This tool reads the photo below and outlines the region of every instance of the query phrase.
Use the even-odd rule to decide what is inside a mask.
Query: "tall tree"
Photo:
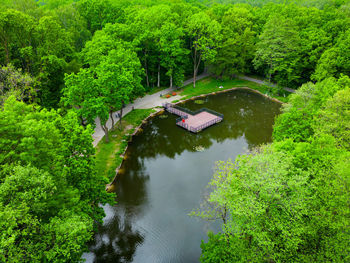
[[[212,65],[215,74],[222,77],[225,76],[231,76],[235,73],[244,73],[249,71],[251,62],[254,58],[255,46],[255,33],[253,30],[253,16],[250,10],[244,7],[233,7],[226,12],[222,18],[221,29],[222,41],[217,51],[217,55]]]
[[[287,138],[291,138],[296,141],[307,141],[314,133],[314,118],[324,103],[334,95],[339,90],[348,84],[347,78],[336,80],[333,78],[329,78],[315,84],[311,83],[307,83],[301,86],[295,93],[291,95],[288,103],[283,106],[283,114],[279,115],[276,119],[273,132],[273,138],[278,141],[283,140]]]
[[[108,45],[102,46],[97,50],[90,48],[95,46],[95,42],[91,42],[85,51],[87,59],[90,63],[91,67],[87,69],[83,69],[77,74],[73,73],[65,77],[66,88],[64,90],[64,103],[68,106],[78,107],[81,116],[87,119],[89,123],[94,124],[95,118],[99,118],[101,126],[105,133],[105,141],[109,141],[108,133],[109,129],[106,123],[110,115],[112,121],[112,128],[114,124],[113,112],[120,109],[120,115],[122,115],[122,111],[124,104],[128,103],[144,91],[140,83],[141,81],[141,66],[136,53],[124,46],[122,42],[114,43],[112,47]],[[104,36],[107,41],[105,44],[110,42],[108,37]],[[103,54],[98,56],[89,56],[92,54]]]
[[[112,128],[114,124],[113,119],[113,112],[120,109],[119,119],[121,126],[122,113],[123,107],[134,99],[134,98],[143,93],[143,88],[141,85],[141,81],[142,71],[140,62],[135,52],[121,46],[117,49],[111,50],[108,55],[102,59],[100,64],[96,67],[97,83],[98,86],[106,90],[106,102],[108,106],[110,118],[112,119]]]
[[[349,166],[346,160],[349,154],[335,147],[333,139],[327,135],[312,139],[311,143],[293,143],[291,140],[265,147],[249,155],[240,156],[235,162],[219,162],[213,180],[216,186],[209,196],[209,202],[227,208],[228,220],[222,227],[223,234],[211,235],[208,244],[202,243],[202,251],[201,262],[245,262],[249,261],[258,262],[278,261],[282,262],[293,261],[312,262],[320,260],[325,261],[347,261],[349,249],[346,238],[349,230],[346,221],[349,217],[349,197],[350,193],[346,186],[349,182]]]
[[[0,261],[9,262],[74,262],[79,261],[83,252],[86,248],[86,242],[92,237],[93,225],[103,219],[103,209],[97,205],[112,201],[104,190],[105,179],[94,172],[94,149],[92,145],[92,131],[90,127],[85,128],[79,125],[76,113],[72,111],[63,117],[54,110],[48,111],[35,105],[27,105],[22,102],[18,102],[14,97],[10,97],[5,103],[0,113],[0,229],[3,234],[0,238]]]
[[[69,63],[74,57],[74,45],[72,35],[63,28],[62,27],[57,19],[51,16],[44,16],[40,18],[38,25],[35,27],[36,45],[36,52],[39,58],[39,68],[38,79],[41,84],[40,96],[42,101],[41,104],[48,108],[56,108],[60,99],[61,91],[64,83],[63,79]]]
[[[72,35],[72,39],[74,43],[75,50],[79,52],[84,46],[87,40],[91,39],[91,32],[87,28],[87,22],[78,11],[77,5],[72,2],[68,4],[60,6],[53,12],[53,16],[57,16],[57,20],[58,20],[62,28],[63,28]]]
[[[166,75],[170,76],[169,77],[170,87],[174,85],[180,86],[183,80],[184,66],[184,62],[189,52],[188,50],[184,48],[184,39],[183,41],[184,34],[181,28],[178,28],[175,24],[170,22],[163,25],[160,30],[160,42],[159,40],[160,50],[161,54],[160,55],[161,64],[167,71]]]
[[[224,232],[233,237],[236,248],[241,247],[242,251],[232,251],[240,261],[247,261],[252,260],[257,261],[280,260],[284,261],[296,255],[297,245],[300,241],[303,231],[304,220],[303,215],[307,215],[307,208],[305,203],[299,201],[310,196],[310,190],[307,184],[308,174],[300,171],[291,171],[293,166],[291,157],[285,154],[273,152],[270,148],[265,148],[258,154],[242,156],[234,163],[228,161],[227,163],[221,162],[217,165],[216,177],[220,176],[223,178],[210,195],[210,201],[228,207],[229,220],[223,227]],[[229,242],[226,246],[230,246]]]
[[[338,40],[336,44],[332,47],[326,50],[322,55],[318,63],[312,78],[319,81],[329,77],[338,77],[342,74],[349,75],[350,73],[350,30],[347,30]]]
[[[319,135],[324,133],[329,134],[336,138],[337,142],[341,148],[343,147],[350,151],[350,110],[349,112],[350,104],[350,85],[348,85],[347,88],[339,91],[331,98],[327,102],[324,107],[317,115],[314,128],[316,134]]]
[[[159,4],[142,10],[136,9],[137,11],[128,18],[132,21],[130,23],[134,33],[134,42],[139,50],[139,56],[145,70],[146,80],[146,86],[155,85],[159,88],[161,84],[162,62],[161,45],[164,47],[164,40],[160,43],[162,37],[162,33],[166,33],[160,29],[168,23],[176,23],[179,18],[178,14],[172,11],[169,5]]]
[[[267,70],[265,72],[270,82],[274,75],[276,81],[281,84],[285,84],[299,78],[296,67],[298,56],[300,41],[298,33],[292,21],[283,17],[280,15],[271,15],[264,27],[263,31],[259,38],[260,40],[257,44],[257,48],[254,62],[255,68],[262,68],[267,66]]]
[[[210,62],[214,60],[217,53],[216,49],[221,39],[220,30],[220,25],[217,21],[213,20],[204,12],[200,12],[191,16],[188,21],[187,27],[188,35],[190,38],[190,44],[191,54],[193,61],[193,87],[195,87],[196,82],[196,78],[198,71],[199,66],[202,61],[206,61]]]
[[[84,0],[77,3],[79,12],[85,19],[88,22],[87,27],[93,35],[96,30],[102,30],[107,23],[111,23],[118,22],[118,18],[123,16],[123,9],[117,7],[112,1],[106,0]]]
[[[19,49],[20,52],[28,53],[30,51],[25,47],[31,46],[33,30],[34,26],[34,19],[28,15],[13,9],[6,10],[0,10],[0,33],[1,49],[3,49],[4,55],[2,59],[5,64],[11,63],[12,59],[18,58],[14,52],[14,50]]]

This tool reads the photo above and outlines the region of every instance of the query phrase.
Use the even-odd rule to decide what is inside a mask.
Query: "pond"
[[[219,160],[235,159],[238,154],[244,153],[256,146],[271,141],[272,128],[275,116],[279,113],[280,105],[258,94],[245,90],[236,90],[203,98],[205,104],[199,105],[190,100],[180,106],[195,110],[205,107],[224,114],[224,121],[209,128],[197,134],[193,134],[175,125],[176,116],[166,113],[167,117],[158,116],[150,120],[143,128],[143,132],[134,137],[127,151],[127,157],[122,166],[122,172],[118,176],[116,191],[117,204],[113,206],[107,205],[103,207],[106,213],[103,225],[99,227],[98,231],[89,247],[90,252],[83,255],[87,262],[198,262],[201,252],[200,245],[202,240],[207,241],[207,231],[211,230],[215,232],[219,231],[221,222],[208,222],[188,216],[191,211],[199,206],[201,199],[212,176],[215,166],[215,162]]]

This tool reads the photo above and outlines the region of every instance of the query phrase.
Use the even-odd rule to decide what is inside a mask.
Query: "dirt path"
[[[126,105],[123,110],[123,117],[132,110],[132,106],[135,109],[144,109],[153,108],[158,106],[162,106],[162,103],[170,102],[176,100],[180,99],[182,96],[179,95],[173,96],[167,99],[161,98],[160,96],[176,90],[179,87],[175,87],[171,88],[168,88],[151,95],[147,95],[141,98],[136,99],[133,103]],[[104,134],[99,122],[98,117],[95,120],[96,127],[94,131],[93,138],[93,144],[95,148],[99,141],[103,138]],[[210,75],[210,74],[206,72],[196,77],[196,81],[202,79]],[[190,84],[193,80],[192,78],[184,81],[183,86]],[[107,127],[111,129],[111,124],[112,122],[110,118],[107,122]],[[118,120],[115,116],[116,111],[113,115],[116,123]]]
[[[162,103],[170,102],[172,101],[181,99],[183,96],[179,95],[173,96],[167,99],[162,98],[159,96],[176,91],[177,87],[168,88],[151,95],[147,95],[141,98],[136,99],[134,102],[127,105],[125,107],[123,110],[123,114],[124,116],[132,110],[132,106],[135,109],[144,109],[153,108],[158,106],[162,106]],[[99,141],[103,138],[104,134],[97,117],[95,120],[96,127],[94,131],[93,138],[93,144],[95,148]],[[267,84],[262,80],[242,75],[244,76],[234,76],[237,78],[246,80],[260,84]],[[195,78],[198,80],[202,79],[210,75],[209,73],[205,72]],[[193,80],[192,78],[184,81],[183,86],[190,84]],[[110,130],[112,122],[110,118],[107,122],[107,126]],[[284,89],[294,94],[295,90],[285,87]],[[113,113],[115,122],[119,121],[114,115],[118,112]],[[277,85],[271,83],[271,85],[275,87]]]
[[[247,80],[253,82],[264,85],[268,84],[267,83],[266,81],[260,80],[252,77],[235,75],[236,78]],[[286,87],[284,87],[285,90],[289,92],[294,93],[295,91],[296,90]],[[269,84],[270,86],[274,87],[278,86],[276,84],[270,83]]]

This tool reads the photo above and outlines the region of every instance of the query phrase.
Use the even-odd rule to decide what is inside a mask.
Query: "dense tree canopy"
[[[213,212],[224,211],[225,218],[222,228],[222,233],[210,234],[208,243],[202,243],[201,262],[268,262],[288,262],[292,261],[305,262],[322,262],[326,261],[345,262],[350,259],[348,242],[350,233],[348,222],[350,218],[349,202],[350,198],[349,185],[350,181],[349,150],[349,90],[350,84],[348,76],[340,79],[327,79],[317,84],[307,83],[298,90],[284,107],[284,113],[278,117],[274,129],[275,142],[268,146],[262,146],[248,155],[242,155],[234,162],[218,162],[215,174],[210,184],[215,186],[205,200],[204,211],[199,210],[193,214],[209,219]]]
[[[0,105],[2,105],[7,98],[12,95],[16,97],[17,99],[25,101],[32,102],[36,95],[36,82],[32,79],[28,73],[23,74],[20,70],[15,69],[13,65],[9,64],[10,65],[0,68]]]
[[[349,159],[350,19],[350,4],[345,0],[254,1],[250,0],[120,0],[0,0],[0,232],[0,262],[78,262],[96,223],[101,221],[104,212],[98,207],[110,199],[103,191],[104,179],[96,175],[91,134],[97,116],[108,140],[107,119],[117,110],[122,111],[124,105],[156,87],[179,85],[187,78],[192,77],[194,87],[196,76],[206,69],[217,78],[232,78],[236,73],[257,75],[279,85],[298,89],[283,107],[283,112],[276,120],[273,133],[274,142],[232,162],[219,162],[203,209],[194,213],[208,219],[220,217],[223,221],[222,233],[209,234],[209,242],[202,244],[203,253],[201,258],[202,262],[345,262],[349,261],[349,181],[350,175]]]
[[[81,254],[86,248],[86,243],[91,237],[94,224],[102,219],[103,211],[97,204],[106,202],[109,198],[104,191],[104,179],[95,173],[94,164],[91,129],[80,126],[77,120],[77,113],[71,112],[63,116],[54,110],[48,111],[34,105],[29,105],[16,101],[15,97],[11,96],[7,99],[0,112],[0,219],[1,236],[0,241],[0,260],[4,262],[36,262],[43,261],[56,262],[79,261]]]
[[[148,92],[154,86],[180,85],[186,77],[195,76],[206,66],[219,77],[230,77],[234,74],[245,73],[259,74],[279,84],[296,88],[311,79],[319,81],[332,76],[337,78],[342,74],[349,74],[349,34],[350,18],[346,1],[320,1],[302,0],[287,4],[270,3],[262,1],[257,8],[255,1],[245,4],[238,4],[245,1],[180,1],[170,2],[158,0],[141,1],[87,0],[50,0],[38,2],[34,1],[18,1],[2,0],[4,8],[0,13],[0,62],[3,67],[9,63],[29,74],[38,81],[38,97],[42,106],[49,108],[57,108],[61,99],[65,73],[77,73],[82,66],[90,63],[88,53],[83,49],[104,43],[105,53],[114,48],[105,41],[108,36],[112,42],[126,41],[136,52],[144,73],[141,77],[141,82]],[[100,58],[89,56],[96,60]],[[95,46],[97,51],[100,47]]]
[[[80,116],[84,118],[90,123],[94,123],[95,118],[99,117],[100,123],[105,133],[106,140],[108,143],[108,128],[106,125],[109,116],[113,119],[112,113],[124,107],[124,104],[128,103],[138,95],[142,94],[143,88],[141,85],[141,66],[136,53],[129,49],[121,42],[114,42],[110,37],[106,37],[101,44],[101,38],[97,38],[97,43],[93,40],[88,43],[85,51],[87,64],[91,67],[80,70],[77,74],[67,75],[65,79],[66,83],[66,87],[63,92],[65,105],[70,106],[77,107]],[[113,121],[112,127],[115,125]]]

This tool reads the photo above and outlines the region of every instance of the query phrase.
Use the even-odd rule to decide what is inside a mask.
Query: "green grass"
[[[208,77],[196,82],[196,86],[194,89],[192,83],[182,88],[182,90],[181,95],[185,96],[185,99],[191,98],[191,97],[200,95],[232,88],[235,87],[248,87],[257,86],[258,84],[244,80],[239,79],[225,80],[218,80],[214,78],[210,77]],[[223,86],[222,90],[218,87]]]
[[[178,93],[184,96],[182,99],[188,99],[192,97],[213,92],[220,91],[237,87],[247,87],[252,89],[257,90],[264,94],[278,99],[284,102],[288,101],[287,100],[287,93],[285,97],[274,94],[274,90],[266,86],[255,83],[250,81],[239,79],[224,80],[220,80],[210,77],[206,78],[196,82],[196,86],[194,89],[192,83],[182,88]],[[223,85],[223,88],[218,88]]]
[[[152,113],[155,111],[152,109],[135,109],[125,116],[123,119],[125,121],[130,125],[136,126],[140,125],[142,121]]]
[[[135,109],[129,113],[124,117],[122,121],[122,125],[123,129],[119,129],[118,126],[120,124],[116,124],[114,129],[109,133],[109,143],[105,143],[105,138],[103,137],[96,147],[96,169],[99,174],[105,176],[111,181],[115,175],[115,171],[118,166],[122,163],[123,159],[120,155],[124,152],[129,140],[131,135],[134,131],[137,126],[141,124],[143,120],[151,114],[155,110],[151,109]]]
[[[131,135],[136,127],[141,124],[142,121],[154,111],[153,109],[135,109],[122,118],[123,130],[116,128],[110,132],[110,142],[106,144],[104,138],[100,141],[96,148],[96,164],[97,172],[102,175],[107,177],[111,180],[115,175],[115,170],[120,165],[124,158],[120,156],[124,151],[128,144]],[[177,91],[178,94],[182,95],[186,99],[196,96],[222,90],[229,89],[236,87],[247,87],[261,92],[262,93],[278,99],[283,102],[287,102],[287,97],[276,95],[278,90],[277,88],[273,88],[248,81],[239,79],[225,80],[218,80],[212,77],[208,77],[201,80],[196,83],[196,88],[193,88],[192,83]],[[220,85],[224,88],[219,89]],[[154,92],[158,92],[155,89]],[[178,100],[172,101],[177,102]]]

